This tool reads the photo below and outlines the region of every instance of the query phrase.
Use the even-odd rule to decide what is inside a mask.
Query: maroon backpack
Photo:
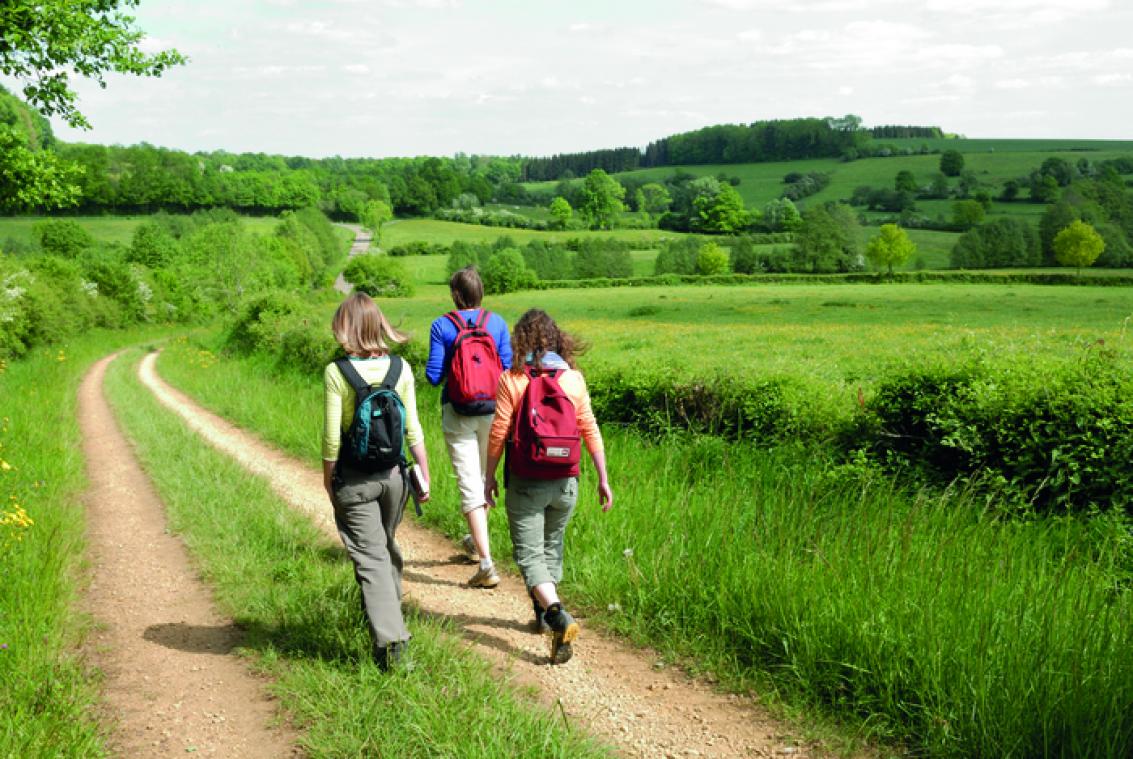
[[[495,399],[499,377],[503,370],[494,337],[484,328],[491,313],[482,309],[475,321],[462,319],[459,312],[453,311],[444,315],[456,326],[458,333],[453,344],[446,385],[448,398],[457,413],[468,416],[481,416],[495,413]]]
[[[520,478],[546,480],[578,476],[581,453],[581,438],[574,404],[561,387],[558,380],[563,370],[540,371],[528,366],[529,384],[516,411],[507,462],[509,473]]]

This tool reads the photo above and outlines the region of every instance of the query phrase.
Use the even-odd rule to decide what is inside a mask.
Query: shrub
[[[353,257],[343,273],[344,278],[358,290],[376,298],[383,297],[409,297],[413,295],[414,289],[413,284],[402,263],[388,256],[371,254]]]
[[[522,254],[516,248],[507,248],[494,252],[483,267],[481,274],[486,294],[501,294],[516,291],[533,285],[536,280],[533,272],[527,266]]]
[[[727,252],[714,242],[706,242],[699,248],[696,258],[696,270],[698,274],[707,275],[725,274],[728,270],[729,260]]]
[[[33,234],[43,251],[52,254],[71,258],[75,257],[85,250],[95,245],[95,240],[82,226],[73,220],[65,219],[53,219],[36,223],[33,227]]]

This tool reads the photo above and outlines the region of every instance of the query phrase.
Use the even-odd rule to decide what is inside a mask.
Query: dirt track
[[[240,631],[214,610],[209,593],[193,568],[181,541],[167,533],[164,507],[134,457],[102,394],[102,380],[113,355],[96,363],[79,389],[79,420],[91,486],[84,499],[87,515],[91,583],[84,604],[99,626],[88,642],[88,656],[105,674],[103,685],[103,719],[111,730],[107,743],[116,756],[140,757],[197,755],[223,757],[292,757],[295,735],[288,729],[271,727],[278,708],[264,693],[263,682],[251,675],[244,663],[232,653],[240,640]]]
[[[797,744],[756,704],[741,698],[717,694],[706,684],[694,681],[671,669],[655,667],[656,657],[584,628],[573,660],[564,666],[548,666],[546,640],[527,629],[531,609],[521,581],[507,576],[495,591],[473,590],[463,586],[471,567],[461,561],[451,541],[415,524],[410,517],[397,534],[406,556],[406,589],[410,599],[424,611],[452,620],[462,631],[469,645],[519,681],[535,685],[547,705],[560,703],[568,719],[611,741],[628,757],[743,757],[789,755],[804,757],[815,753]],[[163,404],[179,414],[210,443],[239,461],[249,470],[268,479],[286,503],[310,516],[322,529],[335,536],[331,509],[314,462],[300,462],[267,446],[254,437],[205,410],[161,380],[155,372],[156,354],[149,354],[139,366],[139,377]],[[448,463],[439,457],[433,467],[446,467]]]

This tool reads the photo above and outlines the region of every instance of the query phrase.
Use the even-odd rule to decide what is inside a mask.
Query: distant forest
[[[940,138],[944,132],[936,126],[884,126],[862,129],[860,117],[848,115],[841,118],[806,118],[755,122],[747,125],[718,125],[669,136],[650,143],[643,149],[625,147],[522,159],[521,181],[549,181],[582,176],[597,168],[614,173],[654,167],[707,164],[749,163],[835,157],[855,157],[863,152],[871,138]]]

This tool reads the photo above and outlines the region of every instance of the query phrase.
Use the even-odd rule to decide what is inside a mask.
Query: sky
[[[133,11],[149,51],[175,46],[191,61],[159,78],[108,77],[106,89],[77,80],[81,108],[94,126],[86,133],[52,121],[59,139],[108,144],[148,143],[177,149],[357,157],[470,154],[539,155],[621,146],[643,146],[655,138],[712,124],[854,113],[867,125],[900,124],[934,125],[972,138],[1133,138],[1133,2],[1120,0],[143,0]]]

